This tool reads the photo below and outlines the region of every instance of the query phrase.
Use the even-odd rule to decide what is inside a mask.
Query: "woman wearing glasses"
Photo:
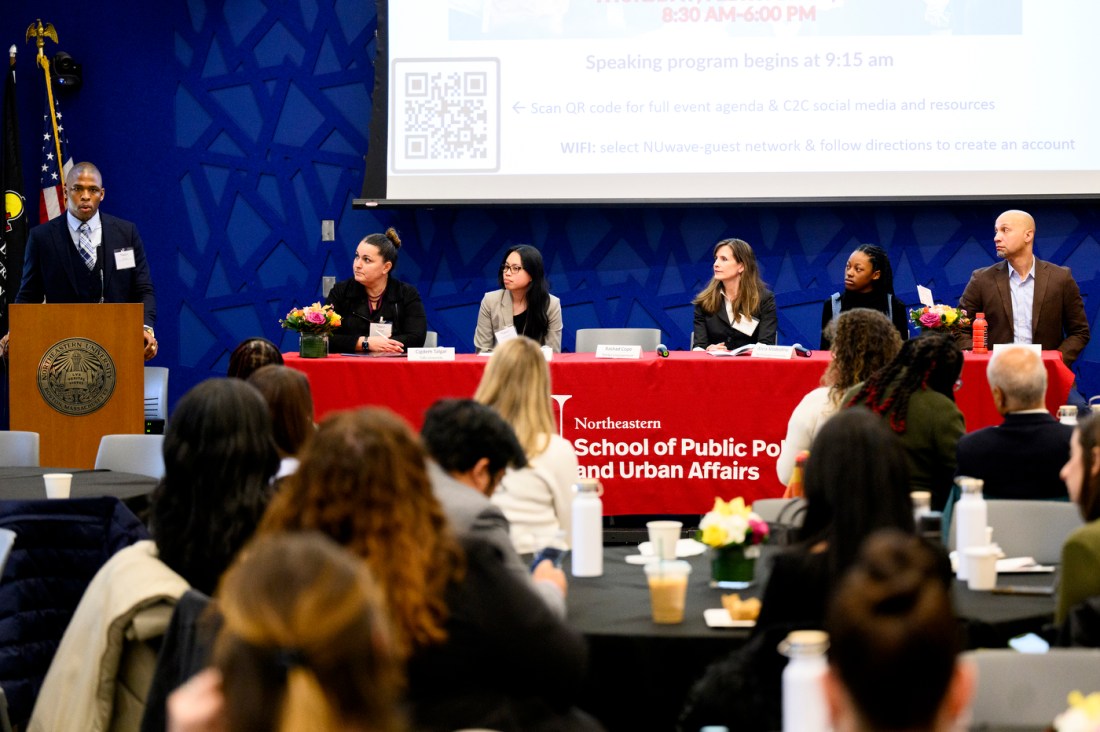
[[[425,310],[418,292],[414,286],[402,282],[391,276],[391,271],[396,266],[401,240],[392,226],[383,233],[369,234],[358,244],[353,261],[353,278],[339,282],[331,290],[326,300],[342,318],[341,328],[330,337],[331,350],[340,353],[362,352],[400,354],[406,349],[424,346],[427,329]]]
[[[479,353],[490,351],[500,341],[516,335],[523,335],[551,348],[555,352],[561,352],[562,322],[560,300],[549,293],[549,284],[545,277],[542,257],[537,249],[529,245],[516,245],[506,252],[498,273],[498,281],[502,288],[485,294],[481,304],[474,339],[475,350]]]

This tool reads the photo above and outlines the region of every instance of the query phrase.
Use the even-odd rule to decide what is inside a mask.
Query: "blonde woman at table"
[[[552,405],[549,369],[539,345],[527,337],[517,337],[498,346],[490,359],[474,397],[476,401],[495,408],[513,428],[527,457],[528,466],[517,470],[509,469],[491,499],[504,513],[511,525],[511,536],[517,551],[522,554],[534,552],[536,543],[563,531],[566,544],[571,540],[571,523],[572,487],[578,477],[578,461],[571,443],[557,433]]]
[[[776,344],[778,319],[775,298],[761,280],[755,256],[749,244],[739,238],[721,240],[714,248],[713,279],[694,299],[693,334],[693,350],[732,350],[751,343]]]
[[[542,256],[535,247],[523,244],[510,248],[505,254],[498,272],[498,279],[501,289],[486,293],[480,307],[474,338],[475,352],[482,353],[492,350],[501,340],[518,335],[527,336],[541,345],[549,346],[555,353],[561,352],[562,321],[560,300],[549,293],[549,284],[545,276]]]
[[[785,486],[790,483],[797,455],[808,448],[820,428],[840,407],[843,396],[850,388],[863,381],[894,358],[901,347],[902,341],[890,320],[881,312],[864,308],[856,308],[841,313],[836,320],[832,359],[821,380],[821,386],[806,394],[792,413],[776,467],[779,479]]]
[[[1093,413],[1079,419],[1071,440],[1070,456],[1061,473],[1072,501],[1078,505],[1083,519],[1088,523],[1071,533],[1063,546],[1055,621],[1059,624],[1063,623],[1072,609],[1089,598],[1100,596],[1100,418]]]
[[[340,353],[365,352],[381,354],[402,354],[408,348],[424,346],[427,329],[424,307],[416,288],[392,277],[391,273],[397,262],[401,241],[396,231],[391,227],[383,234],[369,234],[357,246],[353,263],[353,278],[342,281],[333,286],[326,300],[342,318],[342,325],[330,338],[331,350]]]

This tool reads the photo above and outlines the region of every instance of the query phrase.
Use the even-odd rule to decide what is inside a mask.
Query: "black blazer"
[[[765,289],[762,293],[759,309],[753,313],[753,317],[759,320],[757,327],[750,337],[734,329],[729,320],[725,307],[719,307],[717,312],[713,314],[706,313],[699,304],[694,307],[694,314],[692,348],[705,348],[709,345],[723,343],[731,350],[750,343],[776,344],[778,323],[775,298],[773,293]]]
[[[27,241],[22,282],[15,303],[97,303],[100,298],[98,282],[91,292],[79,287],[70,253],[75,247],[68,226],[68,216],[64,214],[31,230]],[[100,212],[102,231],[102,244],[97,259],[97,268],[103,268],[103,301],[110,303],[142,303],[144,311],[144,325],[154,326],[156,318],[155,293],[141,237],[133,223]],[[115,253],[128,247],[134,252],[134,267],[119,270],[116,265]]]
[[[342,281],[333,286],[326,300],[342,318],[342,325],[330,338],[330,347],[333,352],[344,353],[354,352],[359,337],[369,335],[371,321],[378,322],[382,319],[393,324],[392,338],[401,342],[406,349],[422,347],[425,341],[427,328],[425,311],[417,289],[390,276],[379,308],[372,316],[369,312],[367,295],[364,287],[353,278]]]
[[[957,447],[957,474],[979,478],[984,481],[983,494],[986,498],[1009,499],[1068,499],[1068,492],[1058,473],[1068,459],[1073,428],[1060,423],[1048,413],[1013,414],[1009,413],[1001,425],[983,428],[961,437]]]

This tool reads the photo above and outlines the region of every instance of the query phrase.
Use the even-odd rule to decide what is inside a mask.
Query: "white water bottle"
[[[824,679],[827,669],[825,653],[828,647],[828,633],[816,630],[791,631],[779,647],[779,651],[790,659],[782,674],[782,732],[829,732],[831,728],[830,716],[824,689]]]
[[[956,546],[956,573],[959,580],[969,579],[965,552],[968,548],[985,546],[989,543],[987,531],[987,508],[982,491],[985,482],[981,479],[963,476],[954,479],[962,494],[955,506]]]
[[[598,481],[584,479],[574,485],[575,494],[572,505],[572,555],[571,559],[572,575],[576,577],[597,577],[603,575],[602,506],[602,487]]]

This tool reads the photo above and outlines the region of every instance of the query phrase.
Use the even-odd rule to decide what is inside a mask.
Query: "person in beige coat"
[[[499,342],[518,335],[527,336],[541,345],[548,346],[556,353],[561,352],[562,330],[562,317],[560,300],[549,293],[549,285],[545,277],[542,256],[534,246],[519,245],[509,249],[505,254],[497,277],[502,289],[486,293],[480,307],[474,339],[476,353],[491,351]]]

